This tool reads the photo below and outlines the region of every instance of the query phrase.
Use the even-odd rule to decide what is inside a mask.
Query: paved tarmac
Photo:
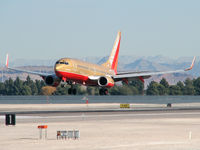
[[[168,111],[163,107],[152,105],[151,109],[156,108],[163,108],[165,109],[155,111],[154,110],[130,111],[119,111],[113,112],[109,111],[105,112],[96,111],[82,112],[55,112],[55,110],[63,109],[64,106],[57,104],[55,108],[54,104],[46,107],[46,105],[40,106],[45,112],[17,114],[16,117],[16,126],[4,126],[4,115],[0,115],[0,150],[14,150],[18,149],[41,150],[63,150],[67,149],[71,150],[75,150],[79,149],[84,150],[125,150],[127,149],[142,150],[200,150],[200,109],[168,109]],[[59,130],[80,130],[80,139],[76,140],[69,139],[67,140],[56,140],[56,132]],[[5,105],[0,107],[0,109],[6,110],[6,108],[14,112],[17,106],[18,110],[25,110],[38,111],[37,106],[30,107],[30,105]],[[37,125],[48,125],[47,134],[48,132],[47,139],[39,140],[39,131]],[[99,108],[100,106],[104,107],[104,105],[94,106],[91,108]],[[73,105],[75,109],[79,108],[80,106]],[[143,105],[138,105],[138,110]],[[190,106],[183,105],[182,108]],[[115,107],[120,107],[117,103]],[[50,112],[46,114],[45,110]]]
[[[175,104],[180,103],[200,103],[200,96],[191,96],[187,95],[181,96],[142,96],[144,95],[136,96],[123,96],[119,95],[107,96],[86,96],[82,95],[72,96],[66,95],[68,96],[0,96],[0,104],[84,104],[86,100],[89,100],[89,103],[125,103],[144,104],[164,104],[171,103]]]
[[[88,112],[62,112],[54,113],[56,112],[51,113],[47,113],[27,114],[21,114],[17,115],[17,123],[33,123],[38,122],[49,123],[54,122],[52,123],[67,122],[74,121],[72,122],[81,121],[97,121],[103,120],[101,121],[108,120],[112,120],[141,119],[158,119],[179,118],[184,118],[182,119],[189,118],[200,118],[200,110],[166,110],[160,111],[162,110],[154,111],[155,110],[148,111],[142,110],[144,111],[134,111],[126,112],[128,111],[108,112],[94,112],[96,111]],[[2,115],[0,119],[5,118]]]
[[[172,104],[172,107],[167,107],[167,105],[165,104],[130,104],[130,108],[120,108],[120,104],[118,103],[110,103],[112,104],[106,103],[100,103],[98,104],[1,104],[0,107],[0,115],[3,115],[11,113],[18,114],[52,114],[54,113],[58,115],[64,113],[75,113],[104,112],[123,112],[150,111],[165,111],[184,110],[200,110],[200,103],[188,103]]]

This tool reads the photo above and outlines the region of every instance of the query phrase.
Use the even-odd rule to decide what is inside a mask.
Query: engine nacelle
[[[109,77],[101,76],[98,80],[98,85],[102,87],[110,87],[114,86],[114,80],[113,79]]]
[[[47,85],[56,87],[60,84],[61,80],[61,79],[54,75],[50,75],[45,78],[45,82]]]

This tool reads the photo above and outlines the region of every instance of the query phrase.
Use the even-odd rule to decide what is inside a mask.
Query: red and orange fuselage
[[[75,59],[65,58],[61,58],[63,59],[58,60],[55,65],[54,68],[56,76],[60,78],[64,81],[70,81],[84,85],[89,86],[98,86],[97,80],[92,80],[91,77],[98,77],[102,76],[107,78],[108,79],[108,83],[105,87],[109,88],[114,86],[114,81],[111,76],[112,76],[116,73],[111,69],[107,68],[104,66],[99,65],[90,63]]]

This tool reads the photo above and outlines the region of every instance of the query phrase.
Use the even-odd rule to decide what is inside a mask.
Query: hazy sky
[[[101,56],[109,55],[113,45],[118,30],[122,31],[122,38],[120,51],[120,55],[152,56],[157,55],[162,55],[171,57],[188,56],[199,56],[200,50],[200,0],[168,0],[164,1],[160,0],[99,0],[11,0],[0,0],[0,59],[3,60],[7,51],[12,59],[23,58],[53,59],[63,57],[68,57]]]

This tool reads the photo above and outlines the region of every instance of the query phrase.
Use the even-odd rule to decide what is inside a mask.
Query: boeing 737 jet
[[[195,58],[195,56],[190,67],[189,68],[171,71],[167,71],[153,72],[149,71],[131,72],[119,72],[117,69],[118,61],[118,57],[120,46],[121,36],[121,32],[118,32],[113,48],[109,57],[107,61],[104,63],[100,65],[89,63],[81,60],[69,58],[63,58],[59,60],[55,63],[54,70],[54,74],[49,74],[43,73],[24,70],[19,69],[15,68],[10,68],[8,65],[8,54],[7,57],[6,62],[6,66],[8,69],[23,72],[25,72],[29,74],[35,74],[41,76],[44,80],[47,85],[57,87],[61,82],[64,83],[71,85],[71,88],[68,89],[68,93],[71,94],[76,95],[76,89],[72,87],[75,84],[79,84],[87,86],[95,86],[99,87],[99,94],[102,95],[107,95],[108,93],[108,88],[114,87],[115,83],[115,82],[122,81],[127,83],[130,81],[138,79],[144,82],[144,79],[150,78],[153,75],[167,74],[174,73],[179,73],[188,71],[192,69],[194,64]]]

